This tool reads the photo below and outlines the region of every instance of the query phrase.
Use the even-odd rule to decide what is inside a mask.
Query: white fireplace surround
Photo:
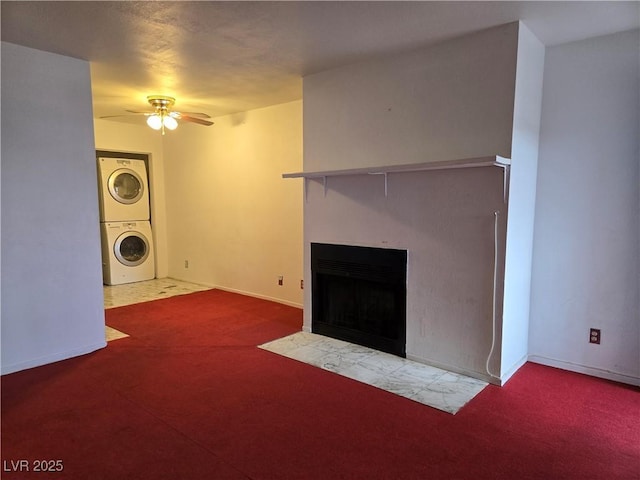
[[[311,242],[403,249],[408,251],[407,274],[407,358],[500,384],[500,348],[494,348],[490,359],[491,343],[500,344],[507,212],[507,187],[509,160],[498,157],[483,157],[405,166],[395,166],[335,171],[285,174],[288,178],[304,177],[305,186],[305,284],[311,286],[310,247]],[[494,242],[495,212],[498,212],[498,247],[496,289],[496,321],[494,329]],[[311,331],[311,287],[305,290],[304,331]],[[499,373],[492,377],[489,372]]]

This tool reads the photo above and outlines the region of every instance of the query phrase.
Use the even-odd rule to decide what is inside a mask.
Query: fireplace
[[[358,344],[400,356],[406,357],[406,284],[407,250],[313,243],[311,249],[312,293],[312,332]]]

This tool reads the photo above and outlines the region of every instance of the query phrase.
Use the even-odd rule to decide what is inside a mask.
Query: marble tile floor
[[[206,286],[183,281],[171,278],[152,279],[153,280],[110,286],[103,286],[104,298],[104,305],[105,309],[117,307],[175,296],[200,291],[209,290],[211,287]],[[130,336],[124,333],[105,325],[105,334],[107,342]]]
[[[130,337],[129,336],[129,335],[125,333],[113,328],[106,325],[105,324],[105,329],[106,341],[108,342],[122,338]]]
[[[210,290],[212,287],[197,284],[166,277],[168,278],[163,278],[112,286],[103,286],[105,308],[111,308],[149,301],[200,291]]]
[[[295,334],[263,344],[259,348],[312,365],[387,391],[452,414],[456,413],[487,386],[487,382],[443,370],[372,349],[323,336],[305,332],[300,332]]]

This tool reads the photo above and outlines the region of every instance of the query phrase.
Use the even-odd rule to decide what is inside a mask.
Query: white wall
[[[115,121],[95,119],[94,125],[96,149],[123,152],[149,154],[149,169],[151,217],[155,255],[156,278],[162,278],[168,276],[168,258],[165,193],[164,184],[165,184],[163,154],[163,136],[158,132],[151,129],[144,123],[144,119],[140,119],[140,125]]]
[[[453,40],[431,47],[376,61],[365,62],[318,73],[304,78],[304,170],[308,171],[392,165],[499,155],[511,158],[511,132],[513,116],[518,24],[512,23]]]
[[[302,184],[281,179],[281,173],[300,170],[302,166],[302,102],[299,101],[217,118],[213,127],[186,125],[166,135],[164,145],[169,271],[171,277],[270,299],[298,306],[302,304],[300,281],[302,277]],[[278,286],[276,282],[281,274],[284,278],[284,286]],[[185,269],[184,261],[189,261],[189,267]]]
[[[534,245],[529,352],[532,360],[551,365],[637,384],[640,376],[639,227],[639,63],[638,48],[640,41],[638,30],[549,48],[546,52]],[[602,328],[602,344],[588,344],[589,327]]]
[[[530,306],[531,276],[536,190],[539,132],[540,126],[545,48],[523,23],[519,23],[518,46],[512,139],[512,146],[508,208],[507,239],[505,267],[501,366],[500,370],[503,383],[527,360]],[[504,216],[507,212],[503,209],[498,215]]]
[[[2,374],[36,366],[90,352],[105,346],[98,205],[89,66],[87,62],[2,42],[2,247],[2,302]]]

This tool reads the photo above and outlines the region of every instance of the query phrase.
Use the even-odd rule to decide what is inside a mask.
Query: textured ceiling
[[[217,116],[294,100],[302,98],[302,76],[373,57],[424,46],[467,33],[521,19],[546,46],[637,28],[640,24],[640,2],[364,2],[30,2],[2,1],[1,37],[4,41],[91,61],[91,70],[95,117],[120,114],[126,109],[145,109],[147,94],[162,94],[176,96],[176,110],[204,112]]]

